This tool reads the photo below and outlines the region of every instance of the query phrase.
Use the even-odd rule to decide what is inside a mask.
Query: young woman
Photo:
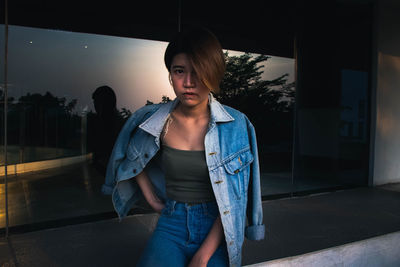
[[[255,133],[254,128],[245,115],[216,101],[211,92],[217,93],[225,70],[225,62],[222,49],[216,37],[206,29],[196,29],[190,31],[179,33],[169,44],[166,50],[164,60],[170,76],[170,81],[177,98],[169,103],[146,106],[135,112],[127,122],[122,130],[114,147],[107,170],[106,181],[102,191],[112,193],[114,206],[120,217],[125,216],[135,203],[143,197],[155,211],[162,214],[137,266],[241,266],[241,252],[244,236],[250,239],[257,240],[264,238],[264,226],[262,222],[262,213],[258,157]]]

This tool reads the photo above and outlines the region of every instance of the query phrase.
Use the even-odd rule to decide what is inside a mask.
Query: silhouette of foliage
[[[282,151],[290,149],[293,123],[293,112],[295,93],[295,83],[287,83],[288,74],[284,74],[272,80],[262,80],[264,64],[271,57],[264,55],[259,55],[255,56],[248,53],[238,56],[230,56],[226,51],[226,70],[225,75],[220,85],[220,93],[216,95],[218,101],[241,111],[247,115],[255,127],[257,132],[257,137],[259,141],[260,150],[264,153],[267,149],[263,149],[263,146],[281,146],[280,150]]]
[[[167,96],[163,95],[162,98],[161,102],[159,102],[160,104],[163,103],[167,103],[171,101],[173,101]],[[151,105],[155,103],[149,100],[147,100],[146,105]]]
[[[229,56],[227,51],[225,54],[227,63],[225,75],[220,85],[221,91],[216,97],[220,102],[238,109],[247,114],[251,114],[256,112],[254,106],[259,106],[263,111],[276,112],[290,112],[294,101],[294,83],[287,83],[288,74],[284,74],[272,80],[262,80],[263,68],[262,62],[266,62],[270,57],[265,55],[253,56],[252,54],[246,53],[240,56]]]
[[[44,94],[34,93],[35,94],[28,93],[17,100],[9,101],[8,124],[8,141],[10,145],[31,146],[41,146],[67,148],[76,150],[80,150],[80,138],[81,118],[76,114],[72,114],[77,102],[76,98],[68,102],[65,98],[54,97],[49,91]],[[3,93],[1,95],[3,99]]]
[[[4,104],[4,91],[0,89],[0,103]],[[14,98],[13,97],[9,97],[8,95],[8,103],[12,104],[14,102]]]
[[[128,119],[132,114],[132,113],[129,109],[123,108],[119,111],[118,110],[119,115],[124,121]]]
[[[159,103],[167,103],[171,101],[173,101],[167,96],[163,95],[162,97],[162,101]]]
[[[77,103],[77,99],[74,99],[67,103],[65,97],[59,98],[54,96],[49,92],[47,92],[43,95],[36,93],[32,94],[28,93],[24,96],[21,96],[16,104],[18,106],[28,107],[33,109],[35,112],[41,110],[57,109],[57,111],[65,114],[72,115],[72,112],[75,107]]]

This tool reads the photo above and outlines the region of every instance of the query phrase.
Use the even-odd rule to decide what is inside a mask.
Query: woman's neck
[[[175,112],[184,117],[190,119],[188,118],[195,119],[200,119],[204,117],[209,117],[209,113],[210,113],[208,105],[208,103],[205,103],[205,105],[200,105],[192,107],[182,106],[184,105],[178,104],[178,105],[175,110]]]

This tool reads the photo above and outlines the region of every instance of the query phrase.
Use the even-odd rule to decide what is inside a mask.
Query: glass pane
[[[367,171],[365,164],[368,159],[368,145],[369,141],[368,124],[369,119],[368,112],[368,72],[355,70],[343,69],[341,77],[342,84],[341,85],[342,91],[341,100],[342,108],[341,110],[339,154],[340,158],[340,178],[344,183],[351,184],[357,184],[366,181]]]
[[[5,42],[4,37],[5,33],[5,29],[4,25],[0,25],[0,228],[4,227],[6,223],[5,193],[4,168],[5,157],[4,140],[5,129],[4,128],[4,89],[5,85],[4,68],[4,62]]]
[[[294,193],[299,193],[334,190],[367,185],[369,166],[369,115],[370,111],[371,29],[372,8],[369,4],[336,3],[335,10],[325,10],[321,18],[321,25],[328,25],[324,31],[319,31],[311,26],[316,24],[314,19],[306,20],[299,39],[298,51],[298,71],[296,139],[294,177]]]
[[[9,75],[10,86],[9,139],[10,170],[9,195],[10,225],[14,226],[109,214],[115,216],[110,197],[103,195],[100,191],[109,154],[120,128],[132,112],[146,104],[163,102],[175,97],[168,79],[168,73],[164,66],[163,57],[167,42],[77,33],[15,26],[10,26]],[[257,131],[262,177],[262,192],[264,196],[289,193],[291,188],[292,131],[294,98],[294,59],[232,51],[226,51],[228,63],[227,74],[221,87],[223,93],[217,97],[223,102],[247,114]],[[243,66],[251,67],[246,73],[242,71]]]
[[[245,113],[253,124],[256,130],[259,152],[262,193],[263,197],[290,193],[292,189],[292,150],[293,128],[293,114],[295,99],[295,85],[294,81],[295,59],[233,51],[227,51],[227,68],[225,77],[221,86],[221,93],[218,98],[221,102],[237,109]]]
[[[132,112],[150,102],[158,103],[174,96],[163,61],[163,54],[167,44],[163,42],[125,38],[14,26],[10,26],[8,79],[10,100],[8,117],[9,173],[9,198],[10,226],[14,226],[51,221],[55,222],[63,219],[92,216],[98,214],[114,213],[110,196],[106,196],[101,193],[101,186],[104,182],[104,172],[112,146],[122,124]],[[4,196],[4,190],[0,190],[0,201]],[[4,43],[4,35],[0,35],[0,43]],[[4,227],[4,222],[0,221],[0,228]],[[0,70],[3,75],[4,69],[1,65]],[[114,97],[116,102],[108,101]]]

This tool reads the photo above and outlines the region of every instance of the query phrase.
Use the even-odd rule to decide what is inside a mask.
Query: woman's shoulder
[[[242,119],[246,120],[248,119],[246,115],[242,112],[230,106],[223,104],[221,104],[222,106],[225,110],[227,112],[236,120],[237,119]]]
[[[154,104],[146,105],[138,109],[131,114],[127,121],[127,124],[133,124],[131,123],[139,124],[153,114],[163,105],[165,104],[161,103],[159,104]]]
[[[163,104],[164,103],[159,103],[161,104],[148,104],[143,106],[134,112],[133,114],[139,114],[143,113],[154,112],[160,108]]]
[[[135,111],[132,115],[136,115],[140,117],[141,117],[144,115],[151,115],[161,108],[162,107],[170,104],[168,101],[167,103],[149,104],[146,105],[142,107]]]

